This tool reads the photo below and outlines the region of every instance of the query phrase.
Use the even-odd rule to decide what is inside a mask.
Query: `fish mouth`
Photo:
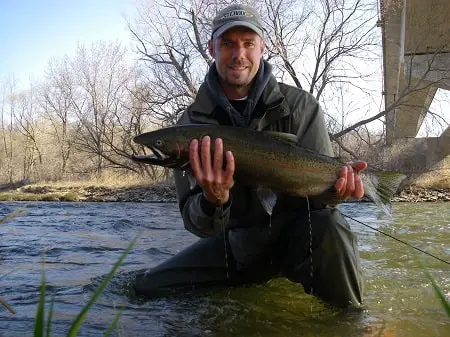
[[[161,150],[153,146],[148,146],[148,147],[152,152],[151,154],[141,155],[137,155],[133,154],[132,159],[137,162],[152,164],[161,164],[169,162],[171,160],[171,156],[165,153]]]
[[[171,158],[170,156],[165,153],[161,150],[153,146],[149,146],[149,148],[152,152],[152,155],[149,155],[158,160],[164,161]]]
[[[153,146],[146,146],[153,152],[150,154],[142,155],[138,155],[132,154],[131,159],[135,162],[171,168],[187,169],[190,165],[189,161],[182,158],[175,158],[165,153],[161,150]]]

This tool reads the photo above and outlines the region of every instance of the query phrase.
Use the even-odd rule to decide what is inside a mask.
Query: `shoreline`
[[[84,202],[140,202],[147,203],[170,202],[176,202],[175,184],[165,183],[134,186],[118,187],[86,185],[74,186],[61,186],[49,184],[29,184],[18,187],[6,188],[0,188],[0,201],[61,201]],[[408,202],[412,203],[423,202],[443,202],[450,201],[450,189],[442,188],[426,188],[415,186],[408,186],[398,193],[392,198],[392,202]]]

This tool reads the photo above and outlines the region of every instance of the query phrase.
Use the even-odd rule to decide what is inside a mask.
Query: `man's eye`
[[[254,47],[255,43],[253,42],[246,42],[246,48],[250,48]]]

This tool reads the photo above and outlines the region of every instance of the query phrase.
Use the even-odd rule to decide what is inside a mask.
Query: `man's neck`
[[[220,86],[221,86],[224,92],[226,97],[231,100],[238,100],[247,97],[250,90],[252,84],[245,86],[232,86],[223,82],[223,81],[219,79]]]

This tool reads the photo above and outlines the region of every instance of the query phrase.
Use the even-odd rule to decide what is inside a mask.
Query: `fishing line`
[[[308,215],[309,226],[310,244],[309,248],[310,254],[310,270],[311,284],[311,288],[310,292],[312,296],[314,292],[314,290],[313,286],[314,284],[314,277],[313,256],[313,248],[312,250],[313,244],[312,225],[311,216],[311,212],[310,207],[309,200],[308,196],[306,196]],[[311,301],[311,307],[310,309],[312,314],[313,309],[313,305]]]
[[[375,231],[385,235],[393,239],[410,247],[421,252],[422,253],[434,258],[449,265],[450,265],[450,262],[449,262],[438,257],[411,244],[395,237],[391,235],[373,227],[362,222],[352,217],[342,213],[341,214],[350,219],[371,229]]]
[[[229,278],[229,269],[228,258],[227,239],[227,233],[225,227],[224,212],[224,208],[222,203],[221,208],[221,225],[223,234],[224,242],[225,263],[226,275],[227,281]]]
[[[310,267],[311,287],[311,294],[313,294],[313,278],[314,274],[313,259],[312,254],[313,256],[313,248],[312,250],[313,244],[312,225],[311,218],[311,214],[309,200],[308,196],[306,196],[307,205],[308,215],[309,228],[310,242],[309,248],[310,258]]]

